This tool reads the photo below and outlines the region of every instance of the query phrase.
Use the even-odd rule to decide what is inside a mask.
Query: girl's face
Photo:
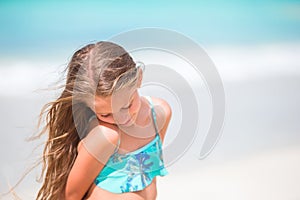
[[[105,97],[96,96],[95,99],[94,109],[98,119],[106,123],[115,124],[119,126],[124,126],[128,127],[134,124],[141,105],[140,95],[139,95],[137,86],[128,90],[122,90],[110,96],[103,98]]]

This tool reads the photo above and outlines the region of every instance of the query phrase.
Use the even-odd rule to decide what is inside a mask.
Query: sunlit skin
[[[94,107],[93,109],[98,119],[99,124],[106,125],[108,124],[114,126],[119,133],[121,138],[121,143],[119,148],[119,152],[123,153],[134,150],[146,144],[153,139],[155,132],[151,115],[151,109],[149,103],[144,97],[140,96],[138,90],[140,87],[142,78],[140,78],[137,84],[131,88],[125,88],[117,92],[113,93],[113,95],[107,97],[95,96]],[[132,192],[120,194],[113,194],[97,186],[93,183],[90,188],[87,199],[115,199],[150,200],[154,200],[157,194],[156,187],[156,176],[150,185],[141,191]],[[129,120],[130,120],[130,124],[123,124]]]
[[[151,109],[148,100],[144,97],[139,95],[137,88],[130,90],[131,92],[124,93],[124,98],[120,95],[119,97],[115,97],[115,99],[129,99],[127,100],[123,101],[127,103],[119,103],[110,97],[104,100],[102,97],[96,98],[95,108],[99,122],[100,124],[105,125],[104,123],[108,123],[110,125],[114,125],[118,131],[122,138],[126,132],[126,136],[130,136],[136,139],[145,139],[153,137],[155,133],[153,122],[151,115]],[[106,111],[108,112],[98,111],[99,110],[105,110],[102,108],[110,108],[111,111],[117,110],[116,112]],[[157,105],[155,109],[160,109]],[[130,123],[123,124],[128,121]],[[121,105],[119,106],[113,106],[115,105]]]
[[[117,126],[121,131],[118,132],[124,135],[124,133],[131,136],[137,138],[135,139],[149,138],[153,137],[155,133],[151,118],[151,109],[147,100],[143,97],[139,95],[138,89],[140,88],[142,81],[142,69],[139,68],[138,74],[140,72],[139,78],[136,83],[136,84],[130,87],[126,87],[113,93],[112,95],[105,97],[99,96],[95,96],[94,106],[93,109],[100,123],[106,123]]]
[[[127,126],[132,125],[135,120],[136,120],[138,112],[141,106],[141,98],[139,94],[138,93],[137,88],[135,88],[125,91],[118,92],[112,96],[107,97],[105,98],[98,96],[95,97],[95,112],[99,120],[108,123],[121,126]],[[124,124],[129,121],[129,119],[131,123],[127,124]]]
[[[116,127],[121,137],[121,143],[119,147],[119,152],[126,153],[137,149],[146,144],[153,139],[155,132],[151,115],[151,109],[147,100],[138,94],[138,87],[134,87],[129,90],[124,90],[106,98],[95,97],[95,112],[100,124],[107,123]],[[156,180],[156,176],[147,187],[140,191],[117,194],[111,193],[97,186],[93,183],[90,188],[86,200],[106,199],[123,200],[123,199],[140,200],[155,200],[157,195]],[[129,119],[132,121],[129,125],[121,125]]]
[[[138,94],[139,83],[137,86],[130,89],[131,90],[126,89],[106,98],[96,97],[95,98],[94,110],[97,115],[98,121],[101,126],[113,127],[120,135],[121,141],[119,148],[119,153],[125,153],[133,151],[147,144],[154,138],[155,132],[151,113],[151,109],[148,100]],[[117,194],[112,193],[101,188],[92,183],[88,191],[87,200],[109,199],[120,200],[126,199],[137,200],[155,200],[157,195],[156,180],[156,176],[147,187],[140,191]],[[164,136],[171,116],[166,102],[160,98],[151,97],[155,106],[155,111],[157,119],[158,132],[162,141],[164,140]],[[132,119],[132,123],[126,126],[120,125],[128,119]]]
[[[141,106],[141,100],[138,92],[138,88],[140,88],[142,81],[142,69],[138,67],[139,78],[135,85],[131,86],[131,88],[126,87],[118,91],[113,92],[113,94],[107,97],[95,96],[94,108],[92,108],[95,112],[99,120],[108,123],[118,125],[126,125],[124,126],[132,125],[136,118],[139,110]],[[130,120],[130,124],[124,124]]]

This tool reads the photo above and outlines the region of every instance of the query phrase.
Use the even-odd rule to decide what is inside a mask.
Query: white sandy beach
[[[173,199],[218,200],[254,200],[293,200],[300,199],[300,150],[300,146],[286,148],[269,151],[241,159],[224,162],[223,163],[209,164],[201,167],[201,162],[209,162],[210,159],[199,161],[199,167],[196,168],[192,166],[185,168],[185,172],[173,170],[170,170],[171,174],[165,177],[158,178],[158,200]]]
[[[191,165],[184,164],[184,158],[180,161],[168,169],[170,174],[164,177],[157,177],[158,193],[157,200],[164,200],[171,199],[178,200],[182,199],[209,200],[242,200],[295,200],[300,199],[300,193],[299,189],[300,183],[300,146],[293,146],[295,147],[284,148],[265,152],[240,159],[222,162],[214,160],[214,155],[203,160],[191,162]],[[25,200],[33,199],[39,185],[32,180],[29,180],[15,191]],[[12,197],[7,197],[2,200],[10,200]],[[194,166],[191,166],[193,162]]]

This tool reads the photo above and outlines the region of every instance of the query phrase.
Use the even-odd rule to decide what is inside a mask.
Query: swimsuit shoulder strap
[[[116,147],[114,153],[116,153],[118,151],[120,143],[121,138],[119,137],[117,146]]]
[[[145,97],[149,102],[151,108],[152,118],[153,116],[154,125],[156,133],[157,136],[159,134],[158,131],[156,118],[156,114],[154,109],[154,105],[152,100],[150,96],[145,96]]]
[[[155,132],[156,130],[156,135],[159,135],[157,125],[156,118],[156,114],[154,109],[153,102],[150,96],[145,96],[145,97],[149,102],[151,109],[152,117],[154,122]],[[115,149],[114,153],[116,153],[118,151],[120,143],[120,138],[119,138],[117,146]]]

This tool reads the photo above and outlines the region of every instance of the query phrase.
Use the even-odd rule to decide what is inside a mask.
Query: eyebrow
[[[96,113],[102,115],[107,115],[112,113]],[[130,97],[130,101],[129,106],[131,103],[133,102],[131,102],[134,96],[133,94],[131,98]],[[126,106],[125,104],[124,106]]]

